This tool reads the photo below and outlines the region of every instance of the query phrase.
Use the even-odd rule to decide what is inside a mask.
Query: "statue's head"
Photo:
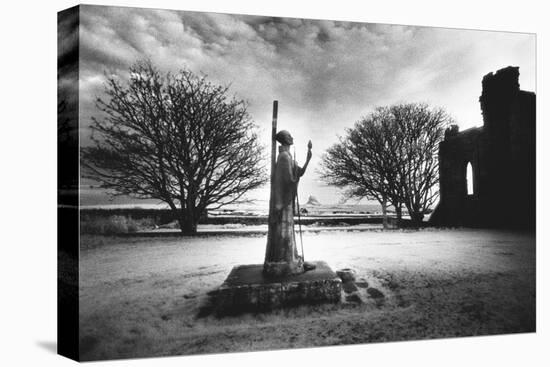
[[[284,130],[282,130],[278,132],[275,137],[278,142],[283,145],[287,145],[289,146],[293,144],[293,139],[291,135],[288,131]]]

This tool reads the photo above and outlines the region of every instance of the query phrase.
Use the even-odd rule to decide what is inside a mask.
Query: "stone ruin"
[[[519,68],[510,66],[488,74],[482,79],[482,93],[479,100],[483,117],[483,126],[460,131],[455,124],[446,131],[444,140],[439,146],[440,202],[429,220],[432,224],[442,226],[496,227],[507,228],[522,228],[535,229],[535,112],[536,100],[535,93],[521,90],[518,82]],[[467,169],[471,169],[472,182],[468,191]]]

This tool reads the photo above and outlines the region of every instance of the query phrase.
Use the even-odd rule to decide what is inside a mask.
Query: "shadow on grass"
[[[202,303],[196,316],[197,320],[198,319],[206,318],[212,315],[216,316],[218,318],[222,317],[216,311],[216,302],[217,290],[215,289],[208,292],[206,299]]]
[[[57,354],[57,342],[55,341],[37,341],[36,343],[38,346],[51,353]]]
[[[207,297],[202,301],[196,314],[195,319],[205,319],[212,318],[212,320],[228,319],[246,317],[251,317],[260,319],[284,317],[285,318],[301,318],[312,314],[323,315],[323,316],[330,315],[343,309],[360,308],[364,301],[346,301],[344,297],[341,301],[333,303],[328,302],[315,302],[307,303],[287,304],[283,306],[274,308],[260,308],[256,307],[248,308],[243,308],[221,309],[216,299],[218,291],[214,290],[207,293]]]

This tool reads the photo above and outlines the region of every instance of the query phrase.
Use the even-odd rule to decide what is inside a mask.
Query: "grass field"
[[[210,292],[221,284],[234,265],[262,263],[265,249],[265,236],[221,236],[202,238],[122,238],[102,236],[83,236],[81,245],[80,292],[80,346],[83,360],[259,350],[357,343],[375,342],[535,331],[535,234],[485,230],[452,229],[448,230],[425,229],[416,231],[322,232],[304,234],[306,260],[326,260],[333,269],[353,268],[369,287],[380,292],[361,293],[362,303],[345,302],[339,305],[305,306],[263,314],[248,314],[232,317],[219,318],[203,313]]]

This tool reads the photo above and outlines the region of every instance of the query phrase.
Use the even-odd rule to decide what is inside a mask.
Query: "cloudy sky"
[[[125,75],[130,65],[140,59],[149,58],[163,71],[172,71],[187,68],[196,73],[205,73],[214,82],[231,86],[230,90],[239,98],[249,101],[249,111],[268,146],[272,101],[279,100],[279,128],[289,130],[294,135],[298,161],[304,162],[307,140],[313,140],[313,159],[300,187],[301,201],[313,194],[323,203],[336,203],[339,199],[338,191],[320,183],[316,172],[322,152],[335,142],[345,129],[378,106],[402,102],[424,102],[443,107],[455,118],[461,129],[482,125],[478,100],[481,90],[481,78],[488,73],[509,65],[520,66],[520,87],[525,90],[535,91],[535,36],[526,34],[452,29],[250,16],[129,8],[83,6],[80,16],[80,87],[82,142],[87,144],[90,132],[86,129],[91,117],[98,114],[94,104],[95,97],[103,95],[104,71]],[[265,198],[268,188],[251,194],[251,198]]]

